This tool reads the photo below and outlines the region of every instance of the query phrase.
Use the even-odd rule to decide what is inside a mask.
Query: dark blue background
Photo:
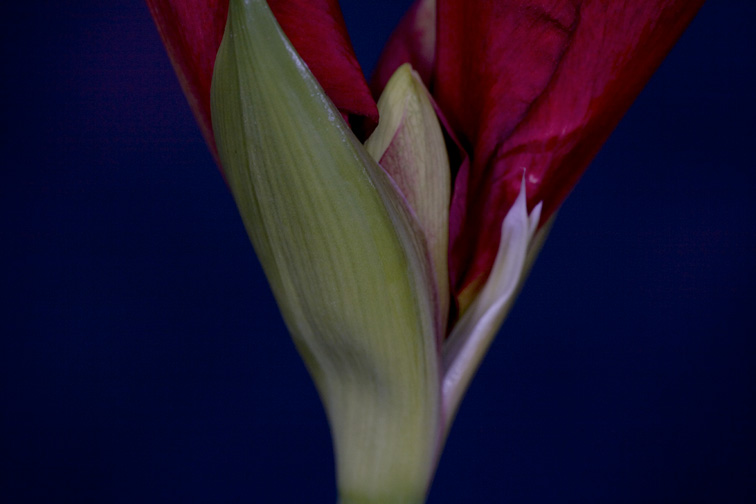
[[[228,193],[201,138],[144,4],[138,1],[15,2],[3,8],[1,97],[3,166],[0,185],[0,379],[0,501],[12,503],[255,502],[334,503],[336,498],[328,429],[318,398],[285,330]],[[526,287],[471,388],[452,431],[431,492],[430,502],[727,503],[756,499],[756,316],[754,312],[756,240],[756,126],[756,7],[749,1],[710,0],[611,138],[565,205]],[[371,69],[386,36],[409,2],[351,2],[343,6],[360,60]]]

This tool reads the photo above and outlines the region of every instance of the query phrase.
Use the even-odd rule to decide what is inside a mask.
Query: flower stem
[[[370,495],[370,496],[354,493],[342,493],[337,504],[423,504],[425,501],[425,495],[418,495],[408,492],[389,492],[379,495]]]

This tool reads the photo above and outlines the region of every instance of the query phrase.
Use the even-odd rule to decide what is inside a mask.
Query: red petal
[[[217,161],[217,150],[212,132],[210,106],[210,90],[214,60],[224,32],[228,8],[228,0],[147,0],[147,4],[153,17],[185,94],[206,141]]]
[[[453,209],[464,208],[463,222],[452,231],[451,271],[456,292],[488,274],[498,248],[500,224],[519,191],[524,169],[530,207],[543,200],[543,221],[556,210],[694,15],[704,0],[567,1],[515,2],[439,0],[439,39],[435,80],[437,101],[472,153],[466,185],[455,185]]]
[[[405,63],[409,62],[429,88],[435,58],[436,34],[436,0],[417,0],[404,16],[397,27],[388,40],[379,60],[371,80],[371,86],[375,96],[379,96],[388,81],[398,67]]]
[[[351,118],[367,118],[369,131],[378,123],[378,111],[353,50],[339,5],[338,0],[267,0],[275,16],[297,51],[304,60],[329,97],[342,112]]]
[[[363,117],[373,125],[377,123],[378,113],[352,48],[337,0],[270,0],[269,4],[283,30],[336,106],[348,117]],[[228,0],[146,0],[188,100],[207,142],[217,160],[217,153],[211,127],[210,102],[210,89],[214,61],[224,32],[228,8]]]

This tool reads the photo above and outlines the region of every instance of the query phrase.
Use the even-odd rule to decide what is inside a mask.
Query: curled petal
[[[502,223],[498,252],[490,275],[480,293],[456,323],[442,349],[443,375],[442,388],[446,429],[450,426],[464,393],[506,316],[511,308],[548,232],[548,225],[536,233],[540,218],[541,204],[537,205],[529,215],[526,204],[525,183],[523,179],[520,193]]]
[[[435,78],[437,99],[455,128],[473,153],[465,185],[455,186],[453,208],[464,208],[464,219],[450,219],[461,224],[452,228],[451,270],[456,293],[485,277],[493,264],[499,241],[499,226],[516,197],[525,170],[529,208],[543,201],[543,219],[548,221],[702,4],[704,0],[578,1],[507,2],[505,7],[494,1],[469,2],[439,0],[439,46]],[[477,46],[468,33],[479,32],[489,43]],[[464,50],[480,51],[478,58],[463,58]],[[494,71],[502,77],[498,80],[489,74]]]

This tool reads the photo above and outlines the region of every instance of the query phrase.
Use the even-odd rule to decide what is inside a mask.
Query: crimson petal
[[[216,159],[218,159],[211,123],[210,100],[210,89],[215,58],[224,31],[228,8],[228,0],[145,0],[148,6],[188,101],[207,143]]]
[[[353,51],[337,0],[270,0],[269,4],[282,28],[332,101],[349,118],[366,117],[369,126],[378,121],[378,112]],[[210,103],[210,88],[215,57],[224,32],[229,0],[146,0],[183,89],[207,142],[217,160],[217,152],[211,126]]]
[[[438,40],[434,95],[473,158],[466,173],[460,172],[467,184],[456,184],[452,209],[465,215],[452,218],[450,264],[453,285],[457,295],[468,286],[479,286],[488,274],[498,248],[500,224],[518,193],[525,170],[529,207],[543,200],[543,221],[556,210],[702,4],[704,0],[644,0],[607,2],[603,0],[497,2],[493,1],[439,0]]]

